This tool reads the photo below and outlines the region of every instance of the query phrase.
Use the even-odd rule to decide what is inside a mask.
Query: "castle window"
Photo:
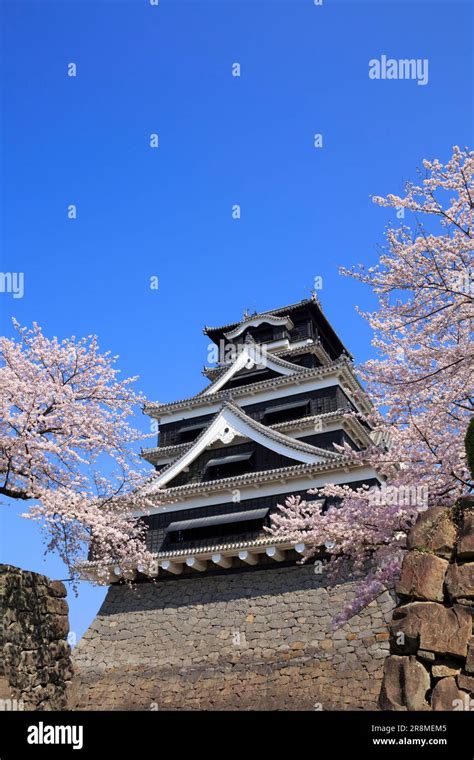
[[[277,373],[267,368],[258,369],[244,372],[235,376],[229,383],[229,387],[235,387],[264,380],[277,376]]]
[[[185,425],[180,428],[178,432],[179,434],[179,441],[182,443],[191,441],[195,439],[204,428],[206,424],[201,423],[197,423]]]
[[[256,330],[253,336],[256,341],[262,343],[266,342],[270,342],[274,340],[274,332],[273,327],[268,327],[270,328],[265,328],[260,330]]]
[[[306,320],[298,322],[295,321],[294,329],[292,332],[292,336],[296,338],[300,338],[313,337],[313,326],[311,321]]]
[[[168,525],[165,532],[169,539],[170,543],[178,543],[206,538],[220,537],[226,535],[242,534],[251,531],[260,531],[269,511],[269,507],[238,512],[197,518],[173,522]]]
[[[249,470],[252,464],[253,452],[249,451],[243,453],[210,459],[205,466],[203,474],[203,480],[212,480],[229,477],[245,473]]]
[[[303,401],[291,402],[276,406],[268,407],[265,411],[263,419],[264,423],[269,425],[300,418],[306,416],[310,413],[310,400],[305,400]]]

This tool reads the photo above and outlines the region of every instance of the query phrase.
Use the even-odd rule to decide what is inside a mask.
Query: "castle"
[[[142,451],[144,456],[158,471],[146,493],[157,506],[141,517],[147,525],[147,545],[157,558],[153,577],[136,567],[134,590],[122,582],[118,567],[102,609],[74,652],[78,672],[76,705],[84,708],[195,709],[309,709],[374,708],[383,661],[388,651],[384,621],[394,605],[388,592],[339,630],[332,630],[332,617],[356,593],[352,577],[334,587],[309,564],[300,563],[307,547],[269,534],[265,529],[279,505],[290,495],[302,495],[323,511],[328,504],[317,492],[325,483],[378,485],[377,473],[350,454],[371,444],[371,429],[361,418],[372,407],[354,372],[352,358],[326,318],[316,297],[262,313],[246,314],[241,320],[222,326],[203,329],[215,348],[217,363],[203,369],[209,384],[195,396],[165,404],[149,403],[144,412],[159,422],[158,446]],[[343,454],[333,444],[348,444]]]

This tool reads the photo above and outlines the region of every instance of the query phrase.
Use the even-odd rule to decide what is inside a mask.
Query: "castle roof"
[[[329,338],[336,348],[336,353],[340,354],[345,353],[351,356],[323,313],[320,303],[314,294],[311,298],[302,300],[298,302],[274,309],[258,312],[247,316],[243,319],[229,324],[218,327],[205,326],[202,331],[207,335],[215,342],[225,338],[230,339],[233,334],[237,335],[245,329],[255,323],[256,320],[265,321],[275,324],[275,319],[282,318],[291,321],[292,314],[305,308],[309,308],[313,312],[325,335]]]
[[[207,396],[220,390],[237,374],[250,366],[264,366],[265,369],[275,372],[280,375],[288,376],[301,372],[303,368],[293,363],[272,355],[265,351],[263,346],[252,341],[242,345],[235,360],[229,365],[223,368],[223,371],[211,383],[208,387],[201,391],[198,395]]]
[[[250,485],[274,482],[284,482],[302,477],[310,477],[324,473],[344,470],[348,472],[353,468],[361,468],[361,461],[356,457],[337,455],[329,460],[312,463],[297,463],[293,465],[262,471],[256,471],[217,480],[194,482],[178,486],[166,488],[160,488],[158,484],[158,478],[154,477],[142,491],[145,496],[151,497],[155,495],[159,497],[160,501],[172,503],[176,499],[189,496],[204,495],[221,491],[227,493],[233,489]]]
[[[340,458],[338,454],[314,446],[301,440],[292,438],[282,433],[260,423],[250,417],[239,407],[233,402],[225,401],[218,412],[201,433],[178,457],[161,470],[151,483],[145,487],[144,494],[154,493],[161,489],[194,461],[204,450],[219,441],[225,444],[230,443],[236,437],[241,437],[249,439],[299,463],[317,463]]]
[[[315,368],[299,368],[298,372],[237,387],[232,389],[232,397],[237,398],[242,396],[255,395],[268,389],[275,389],[296,384],[301,384],[305,381],[325,377],[332,374],[339,373],[350,392],[358,396],[359,404],[366,410],[371,409],[371,404],[364,390],[356,377],[352,367],[352,362],[346,357],[342,357],[328,365]],[[227,400],[229,396],[229,391],[222,390],[205,395],[201,392],[191,397],[168,403],[151,403],[145,404],[144,413],[154,417],[159,417],[164,414],[169,414],[180,410],[195,408],[215,402]]]
[[[267,430],[272,430],[280,432],[290,431],[294,432],[310,428],[314,431],[316,423],[320,423],[323,428],[334,422],[340,422],[343,427],[347,427],[355,438],[365,447],[373,443],[370,432],[353,413],[349,412],[345,409],[339,409],[330,412],[298,418],[265,426]],[[173,445],[142,448],[141,454],[148,462],[155,463],[161,458],[175,458],[188,450],[191,444],[187,442]],[[324,449],[328,453],[333,453],[328,451]]]
[[[320,339],[310,339],[305,344],[278,350],[279,351],[272,351],[271,356],[274,358],[279,358],[285,356],[296,356],[306,354],[314,354],[320,360],[322,365],[326,365],[333,362],[322,345]],[[222,376],[223,373],[228,369],[229,363],[219,363],[215,366],[207,366],[203,367],[202,374],[212,380]],[[287,363],[292,364],[292,362]]]

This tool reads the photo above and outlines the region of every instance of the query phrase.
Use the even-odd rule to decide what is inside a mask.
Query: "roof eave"
[[[359,459],[341,456],[336,459],[321,463],[292,465],[288,467],[271,470],[254,472],[230,478],[221,479],[217,481],[204,481],[199,483],[187,484],[170,488],[163,488],[147,494],[147,498],[159,497],[164,500],[171,499],[184,495],[206,494],[211,492],[228,491],[239,486],[251,485],[255,482],[264,483],[295,479],[302,475],[311,475],[320,473],[358,468],[365,466]]]
[[[360,394],[362,403],[369,410],[374,408],[361,384],[357,379],[348,358],[343,358],[330,365],[309,369],[304,369],[296,374],[262,381],[232,389],[232,395],[238,397],[247,393],[257,393],[261,390],[264,391],[271,387],[301,382],[315,378],[319,375],[323,375],[345,370],[350,373],[349,382],[353,382],[356,386],[356,392]],[[186,410],[213,403],[218,403],[228,397],[229,391],[221,390],[213,394],[204,395],[200,394],[174,402],[164,404],[150,403],[145,405],[144,413],[159,420],[163,414],[171,414],[182,410]]]

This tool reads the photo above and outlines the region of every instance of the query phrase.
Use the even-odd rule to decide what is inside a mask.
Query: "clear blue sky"
[[[12,315],[25,325],[37,320],[50,336],[98,334],[103,348],[118,354],[124,375],[140,374],[139,387],[150,399],[171,400],[199,391],[207,344],[201,328],[238,319],[245,307],[261,310],[307,298],[315,276],[323,276],[322,302],[327,315],[358,361],[370,356],[370,333],[353,308],[374,305],[364,287],[338,275],[338,265],[375,261],[385,225],[394,215],[373,205],[368,195],[399,191],[425,157],[448,159],[452,144],[467,145],[472,137],[472,3],[454,2],[343,2],[328,0],[319,8],[310,0],[251,2],[161,0],[156,8],[148,0],[2,2],[2,220],[1,271],[25,272],[24,299],[0,292],[1,330],[10,335]],[[0,512],[0,560],[62,578],[66,571],[55,558],[44,559],[39,528],[17,517],[23,506],[13,502]],[[394,58],[420,58],[429,60],[429,81],[425,87],[413,81],[369,80],[368,61],[384,54]],[[105,591],[82,584],[78,600],[70,595],[72,629],[80,636],[95,614]],[[159,133],[159,149],[149,148],[150,133]],[[77,204],[77,220],[67,219],[68,204]],[[241,204],[241,220],[232,220],[231,205]],[[312,147],[315,132],[323,134],[323,149]],[[159,276],[159,291],[149,290],[149,277]],[[77,63],[77,78],[65,75],[70,62]],[[231,65],[241,63],[241,78],[231,77]],[[136,423],[148,430],[147,419],[139,415]]]

